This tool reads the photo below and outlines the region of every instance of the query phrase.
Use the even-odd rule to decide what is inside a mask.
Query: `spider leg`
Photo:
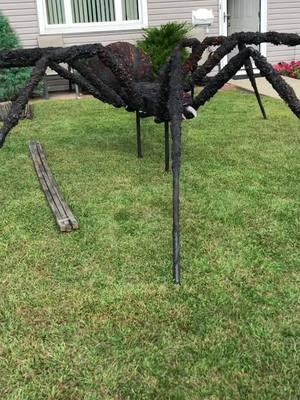
[[[177,48],[171,57],[170,66],[169,98],[168,106],[171,124],[172,146],[172,161],[173,183],[173,279],[176,284],[181,284],[180,259],[180,220],[179,207],[180,203],[179,192],[180,165],[181,161],[181,129],[183,106],[181,95],[183,84],[183,74],[180,55],[180,50]]]
[[[93,44],[65,47],[31,48],[33,49],[14,49],[2,50],[0,53],[0,68],[23,67],[34,67],[35,65],[41,58],[46,57],[57,63],[65,62],[67,60],[71,61],[76,59],[92,57],[103,51],[104,47],[99,43],[97,44]]]
[[[192,75],[193,80],[196,85],[201,85],[203,80],[207,75],[209,73],[219,64],[222,59],[234,49],[237,44],[237,42],[232,40],[233,41],[228,40],[214,51],[208,59],[201,65],[196,68]]]
[[[77,60],[71,62],[71,66],[79,72],[81,76],[82,76],[96,87],[104,97],[110,99],[114,98],[114,102],[118,101],[117,102],[117,107],[121,107],[124,104],[121,98],[113,89],[108,86],[90,70],[85,66]],[[111,101],[107,101],[110,103],[114,105]]]
[[[156,122],[160,122],[165,121],[169,119],[168,110],[168,105],[167,107],[169,95],[170,73],[170,62],[167,63],[167,64],[163,66],[161,70],[159,72],[158,81],[160,85],[160,87],[157,104],[155,112],[156,116]]]
[[[116,68],[113,65],[117,64],[115,60],[109,60],[107,55],[108,49],[99,44],[90,44],[86,45],[72,46],[65,48],[45,48],[2,50],[0,53],[0,68],[22,67],[29,66],[34,66],[38,60],[45,56],[51,57],[52,61],[58,62],[63,62],[67,59],[69,60],[73,59],[88,58],[99,54],[106,59],[107,65],[112,63],[112,70]],[[260,32],[243,32],[236,33],[228,37],[220,36],[212,37],[205,39],[207,46],[220,45],[233,41],[237,44],[240,43],[248,45],[258,45],[262,43],[271,43],[277,45],[295,46],[300,45],[300,35],[298,34],[271,32],[262,33]],[[198,41],[194,39],[185,39],[182,45],[184,47],[192,47],[193,43],[196,47]]]
[[[248,47],[238,53],[237,55],[230,59],[230,61],[211,81],[200,93],[194,100],[193,106],[196,110],[203,105],[212,98],[223,85],[235,75],[238,70],[242,67],[246,59],[248,59],[251,54],[250,48]]]
[[[198,65],[198,63],[201,59],[205,50],[211,46],[219,46],[229,41],[227,37],[223,36],[219,36],[215,37],[206,37],[201,43],[198,39],[192,38],[183,40],[182,47],[192,47],[192,52],[184,64],[183,69],[185,73],[190,72],[194,72]]]
[[[100,100],[111,104],[117,107],[125,106],[123,100],[113,89],[108,86],[87,67],[81,62],[77,60],[71,62],[71,66],[78,71],[80,75],[71,74],[65,69],[57,64],[52,68],[58,73],[65,78],[77,83],[90,93],[95,97]],[[136,111],[136,121],[137,143],[137,154],[138,158],[142,158],[141,122],[139,113],[140,112]]]
[[[123,103],[122,99],[111,89],[102,82],[102,86],[99,82],[99,86],[95,87],[92,83],[90,83],[89,79],[77,74],[72,73],[63,67],[56,63],[50,62],[49,64],[50,68],[56,72],[62,77],[72,82],[77,84],[87,91],[96,98],[101,101],[111,104],[117,108],[122,107]]]
[[[139,111],[136,111],[136,128],[137,138],[136,136],[137,144],[137,157],[139,158],[143,158],[142,145],[141,128],[141,120],[140,116]]]
[[[168,102],[169,96],[170,74],[170,62],[169,62],[160,70],[158,80],[160,84],[160,89],[156,108],[155,113],[156,116],[155,121],[160,122],[164,121],[164,140],[165,144],[164,148],[165,158],[165,172],[168,172],[170,169],[170,144],[169,119]]]
[[[272,65],[268,63],[266,58],[260,54],[257,50],[251,48],[251,56],[254,60],[256,67],[260,70],[261,74],[265,77],[280,96],[288,105],[295,115],[300,119],[300,101],[297,97],[293,89],[272,66]]]
[[[122,90],[118,93],[125,103],[128,111],[136,111],[136,123],[137,145],[137,152],[138,158],[142,158],[142,145],[141,132],[140,115],[139,111],[144,110],[144,104],[143,99],[140,93],[137,89],[132,76],[124,67],[114,56],[110,50],[106,48],[102,48],[98,53],[98,59],[104,63],[112,72],[119,82]]]
[[[2,147],[5,141],[6,137],[12,128],[17,125],[21,117],[22,113],[32,94],[34,90],[39,83],[43,77],[47,68],[48,64],[48,60],[45,56],[38,61],[32,71],[31,75],[21,93],[16,100],[12,103],[12,107],[4,121],[4,123],[0,131],[0,148]]]
[[[86,90],[96,98],[104,102],[111,104],[116,107],[124,106],[124,103],[122,99],[113,89],[108,86],[99,78],[79,61],[71,62],[72,67],[76,69],[80,73],[78,74],[70,73],[69,71],[59,65],[55,63],[51,63],[50,67],[54,70],[61,76],[66,79],[75,83],[82,87]],[[136,111],[136,119],[137,141],[137,154],[138,158],[143,158],[142,151],[141,128],[140,116],[138,111]]]
[[[300,37],[298,34],[280,33],[270,31],[272,32],[245,32],[235,33],[227,37],[223,36],[207,37],[201,42],[194,38],[186,39],[182,41],[182,47],[192,47],[192,53],[184,65],[184,71],[193,71],[196,67],[207,47],[212,46],[219,46],[228,43],[234,43],[234,48],[236,44],[254,45],[258,45],[262,43],[271,43],[275,45],[280,45],[295,46],[300,45]]]
[[[165,172],[169,172],[170,166],[169,167],[170,161],[170,140],[169,127],[169,123],[170,122],[166,121],[164,123],[164,130],[165,136],[164,134],[165,144]]]
[[[296,116],[300,117],[300,102],[292,88],[288,85],[280,75],[267,61],[265,57],[261,56],[258,51],[250,47],[246,47],[237,55],[233,57],[230,61],[214,78],[202,91],[194,100],[193,108],[197,109],[203,105],[214,96],[223,85],[234,76],[237,71],[241,68],[245,61],[247,59],[251,56],[254,60],[257,67],[272,85],[274,89],[278,92],[281,97],[289,106]]]
[[[201,85],[202,81],[206,76],[222,59],[224,57],[233,50],[236,45],[258,45],[262,43],[271,43],[277,45],[295,46],[300,45],[300,35],[296,34],[291,34],[272,32],[261,33],[259,32],[242,32],[240,33],[235,33],[228,37],[218,36],[220,37],[211,37],[210,39],[212,43],[219,43],[220,45],[213,53],[209,59],[202,65],[198,66],[194,63],[196,70],[192,73],[195,84]]]
[[[258,90],[255,77],[254,74],[252,63],[250,59],[246,59],[244,64],[246,72],[253,88],[254,92],[260,108],[262,114],[264,119],[265,119],[266,121],[267,117],[264,107],[262,103],[261,97]],[[242,50],[246,48],[247,47],[243,44],[239,44],[239,50]]]
[[[295,46],[300,45],[300,35],[292,33],[282,33],[270,31],[268,32],[243,32],[235,33],[228,37],[227,40],[235,40],[239,43],[249,45],[259,45],[262,43],[271,43],[275,45],[280,45]]]
[[[44,48],[8,50],[0,51],[0,68],[22,67],[35,65],[37,61],[43,57],[51,58],[51,61],[56,63],[67,62],[70,64],[76,60],[88,58],[96,56],[110,69],[119,81],[122,88],[126,94],[126,104],[134,111],[142,109],[143,103],[142,97],[138,91],[131,75],[113,54],[110,50],[100,44],[90,44],[88,45],[71,46],[66,48]]]

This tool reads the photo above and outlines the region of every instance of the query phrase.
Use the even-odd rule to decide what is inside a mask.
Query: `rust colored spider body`
[[[10,112],[0,130],[0,147],[2,147],[9,132],[17,124],[34,89],[43,78],[47,67],[51,68],[64,78],[79,85],[82,89],[101,101],[108,103],[116,107],[124,107],[129,111],[137,113],[138,153],[141,157],[140,124],[140,117],[154,117],[155,121],[165,123],[165,149],[168,158],[169,122],[171,126],[172,150],[173,197],[173,278],[175,283],[180,283],[180,236],[179,213],[179,185],[181,150],[181,128],[182,120],[192,118],[197,115],[196,111],[214,96],[243,66],[252,85],[264,118],[266,114],[257,89],[252,64],[252,60],[260,73],[267,79],[296,116],[300,119],[300,102],[293,90],[258,51],[250,46],[265,43],[277,45],[295,46],[300,45],[300,36],[296,34],[289,34],[273,32],[262,33],[256,32],[240,32],[227,37],[219,36],[206,38],[202,43],[195,39],[186,39],[175,48],[168,61],[161,70],[158,77],[154,78],[150,59],[140,50],[128,43],[115,43],[105,47],[100,44],[76,46],[60,48],[4,50],[0,51],[0,68],[9,68],[30,66],[34,67],[30,79],[13,104]],[[208,79],[208,75],[234,48],[238,48],[238,52],[216,76]],[[189,47],[193,50],[187,61],[182,65],[180,54],[182,47]],[[205,50],[211,46],[215,46],[214,52],[202,65],[198,65]],[[203,89],[195,98],[193,89],[194,85],[202,85]],[[63,67],[59,63],[67,63],[72,69],[73,73]]]

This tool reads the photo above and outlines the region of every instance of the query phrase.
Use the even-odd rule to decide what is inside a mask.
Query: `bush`
[[[19,92],[24,86],[26,81],[29,77],[31,72],[31,68],[13,68],[9,69],[4,69],[0,70],[0,101],[6,101],[15,99]],[[9,49],[21,47],[19,41],[15,33],[10,26],[8,20],[4,16],[0,14],[0,49]]]
[[[297,79],[300,79],[300,61],[293,61],[289,63],[283,62],[279,63],[274,66],[275,70],[279,72],[281,75],[286,76]]]
[[[149,55],[152,61],[154,73],[157,74],[162,65],[166,62],[172,51],[179,42],[184,39],[192,27],[186,23],[180,23],[172,22],[159,27],[155,27],[146,29],[142,40],[138,41],[137,45]],[[188,54],[187,50],[182,50],[182,57],[184,61]]]

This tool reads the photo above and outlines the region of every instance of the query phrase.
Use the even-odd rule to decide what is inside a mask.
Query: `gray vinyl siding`
[[[192,10],[202,7],[213,8],[216,16],[214,25],[211,30],[211,34],[218,34],[218,11],[217,0],[191,0],[187,1],[177,0],[148,0],[148,14],[149,26],[157,26],[172,21],[191,21]],[[34,47],[38,45],[37,37],[39,33],[37,10],[35,0],[0,0],[0,10],[4,15],[8,16],[12,26],[17,33],[24,47]],[[91,43],[100,42],[105,45],[115,41],[128,41],[133,43],[137,40],[142,37],[142,30],[133,30],[131,31],[105,32],[98,32],[78,34],[63,34],[63,41],[65,46],[76,44]]]
[[[148,18],[149,26],[157,26],[172,21],[191,21],[192,10],[202,7],[213,8],[216,16],[214,25],[211,30],[210,34],[218,34],[218,8],[215,0],[209,0],[205,1],[201,0],[184,1],[180,0],[148,0]],[[105,45],[115,41],[126,41],[134,43],[142,37],[142,31],[135,30],[135,31],[102,32],[97,33],[77,34],[63,34],[65,46],[77,44],[100,42]]]
[[[300,33],[300,0],[268,0],[268,31],[274,31],[292,33]],[[268,60],[273,64],[283,61],[287,61],[300,60],[300,46],[295,47],[277,46],[269,45],[267,53]]]
[[[39,29],[36,2],[35,0],[0,0],[0,10],[4,15],[8,17],[12,27],[17,33],[22,44],[25,48],[36,47],[38,46],[37,38],[39,34]]]
[[[214,24],[210,30],[210,34],[217,34],[219,29],[218,28],[218,0],[193,0],[189,1],[179,0],[148,0],[148,7],[149,25],[152,26],[164,24],[170,21],[187,21],[191,22],[192,9],[193,10],[200,8],[206,8],[213,9],[215,17]]]

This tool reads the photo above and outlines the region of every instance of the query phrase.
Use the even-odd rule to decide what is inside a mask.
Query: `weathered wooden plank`
[[[43,165],[45,169],[45,172],[49,178],[50,181],[54,183],[53,186],[53,190],[55,194],[55,198],[59,200],[62,211],[69,220],[70,223],[73,229],[78,229],[79,226],[77,221],[65,200],[59,188],[51,171],[49,167],[44,153],[41,144],[37,142],[36,144],[37,150]]]
[[[61,231],[71,231],[69,223],[66,219],[65,215],[62,215],[57,206],[55,202],[51,193],[51,185],[47,182],[45,178],[45,174],[41,166],[41,162],[37,151],[35,143],[30,143],[29,147],[32,157],[37,175],[49,205],[52,211],[58,225]]]
[[[61,205],[60,199],[58,198],[54,189],[55,185],[55,183],[50,180],[46,171],[43,165],[43,163],[39,155],[38,150],[36,147],[37,160],[41,174],[42,174],[49,191],[56,208],[56,213],[59,217],[58,221],[57,221],[62,231],[71,231],[72,227],[69,222],[68,218],[63,209]]]
[[[59,222],[63,225],[64,225],[66,231],[70,231],[72,228],[69,223],[68,218],[61,204],[60,200],[57,195],[55,189],[56,182],[55,181],[50,179],[47,171],[48,167],[44,165],[39,153],[38,146],[38,144],[36,144],[36,151],[39,168],[48,187],[54,203],[60,216],[60,220],[57,222]]]
[[[62,195],[58,188],[57,184],[51,171],[49,167],[41,145],[37,142],[30,142],[29,147],[30,151],[33,161],[41,186],[44,192],[57,223],[61,231],[68,232],[74,229],[78,229],[78,224],[74,216],[64,200]]]

